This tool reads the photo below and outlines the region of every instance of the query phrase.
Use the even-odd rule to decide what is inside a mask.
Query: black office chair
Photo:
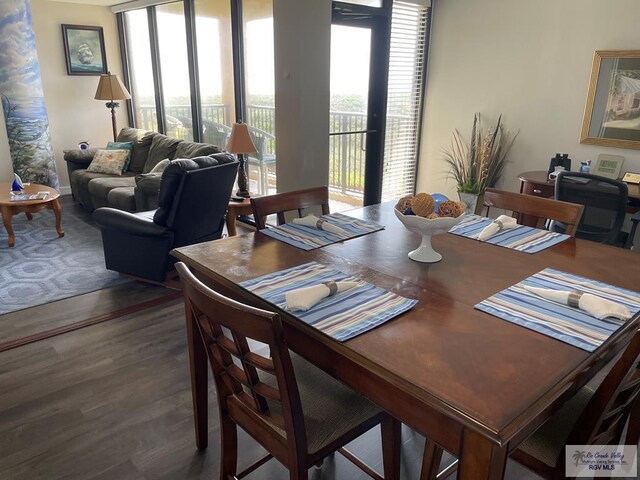
[[[626,237],[621,231],[627,209],[628,189],[625,183],[592,174],[564,171],[558,174],[555,187],[555,199],[568,202],[584,205],[585,209],[576,233],[576,237],[598,242],[623,247],[625,243]],[[553,222],[550,229],[557,232],[564,232],[566,226],[558,222]]]
[[[169,253],[173,248],[221,238],[228,203],[239,163],[228,153],[220,153],[210,157],[173,160],[163,173],[158,196],[159,209],[135,214],[111,208],[98,208],[92,215],[101,228],[106,268],[153,282],[166,282],[167,272],[172,271],[175,260]]]

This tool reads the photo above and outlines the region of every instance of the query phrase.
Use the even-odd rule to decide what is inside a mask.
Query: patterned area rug
[[[15,247],[9,248],[7,244],[7,234],[3,226],[0,226],[0,314],[6,313],[82,294],[116,285],[128,281],[114,272],[105,270],[101,236],[98,226],[92,223],[90,216],[73,204],[73,200],[69,197],[62,197],[62,226],[66,235],[60,239],[56,232],[53,211],[45,210],[33,215],[33,219],[29,221],[23,213],[12,218],[16,238]]]

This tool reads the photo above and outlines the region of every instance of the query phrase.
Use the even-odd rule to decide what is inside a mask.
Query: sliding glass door
[[[367,144],[367,111],[369,100],[371,41],[371,28],[342,25],[332,25],[331,34],[330,118],[329,183],[331,187],[331,211],[340,211],[363,206]]]
[[[382,181],[382,156],[384,143],[389,51],[389,36],[391,9],[391,0],[386,0],[379,5],[375,2],[359,2],[355,4],[333,1],[332,21],[331,66],[330,149],[330,186],[334,209],[343,210],[353,207],[378,203],[381,199]]]

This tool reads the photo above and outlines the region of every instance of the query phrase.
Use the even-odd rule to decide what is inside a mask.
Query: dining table
[[[258,232],[177,248],[171,253],[189,266],[202,281],[220,293],[250,305],[277,312],[282,318],[288,348],[376,403],[405,424],[459,458],[458,479],[503,479],[508,454],[541,425],[627,345],[640,324],[640,315],[634,315],[592,353],[473,308],[476,304],[548,267],[634,291],[640,287],[640,254],[571,237],[534,255],[449,233],[433,236],[431,245],[444,257],[437,263],[417,263],[406,255],[420,244],[420,236],[405,229],[393,214],[394,203],[389,202],[344,212],[349,216],[381,223],[385,229],[306,252]],[[271,304],[238,284],[254,278],[310,262],[316,262],[418,302],[412,309],[375,328],[345,341],[338,341],[296,318],[291,312]],[[188,328],[195,415],[199,425],[207,425],[207,365],[201,342],[193,341],[194,330]],[[199,447],[206,446],[206,429],[197,433]]]

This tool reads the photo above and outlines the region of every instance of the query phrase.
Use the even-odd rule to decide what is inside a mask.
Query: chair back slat
[[[266,216],[276,214],[278,225],[286,223],[285,212],[296,212],[300,218],[305,214],[305,209],[314,206],[320,206],[323,215],[329,213],[329,208],[328,187],[324,186],[273,195],[251,198],[251,203],[256,223],[258,230],[266,228]]]
[[[619,442],[628,419],[631,417],[635,419],[640,413],[636,410],[640,409],[639,395],[640,391],[640,329],[634,336],[622,355],[616,362],[594,394],[581,415],[566,444],[578,445],[609,444]],[[635,437],[635,444],[639,439]]]
[[[489,188],[485,191],[484,198],[484,205],[490,208],[492,207],[507,210],[513,212],[515,218],[524,215],[537,218],[537,228],[544,228],[546,220],[553,220],[567,225],[566,233],[570,235],[574,236],[584,209],[582,205],[529,195]]]
[[[177,262],[176,268],[184,285],[184,291],[187,321],[194,321],[201,334],[214,375],[219,404],[228,411],[226,405],[232,402],[240,402],[252,415],[234,420],[248,432],[252,432],[252,425],[247,425],[247,418],[263,419],[262,429],[274,425],[286,434],[285,439],[299,445],[307,444],[299,395],[288,350],[285,344],[281,321],[277,314],[238,303],[221,295],[210,289],[196,278],[183,263]],[[266,350],[264,356],[251,348],[253,344],[261,345],[259,351]]]

